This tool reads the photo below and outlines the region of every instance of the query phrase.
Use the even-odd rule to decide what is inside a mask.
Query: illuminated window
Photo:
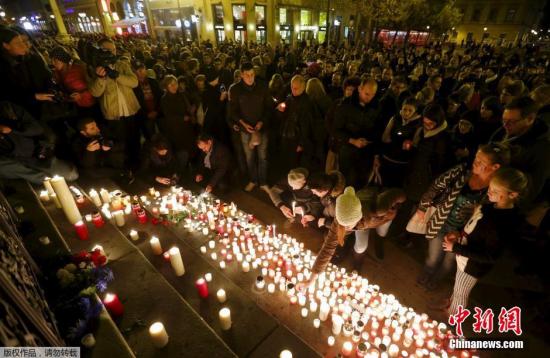
[[[280,8],[279,11],[279,23],[282,24],[286,24],[287,22],[287,9],[285,8]]]
[[[312,24],[312,11],[310,10],[303,10],[303,8],[300,12],[300,24],[303,26],[311,26]]]

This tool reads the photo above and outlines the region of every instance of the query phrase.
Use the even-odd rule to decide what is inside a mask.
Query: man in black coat
[[[335,136],[341,144],[339,151],[339,168],[346,178],[349,184],[359,188],[366,184],[367,176],[370,172],[374,158],[379,146],[384,125],[379,119],[378,102],[374,99],[377,92],[377,82],[372,79],[364,79],[351,97],[344,100],[341,106],[337,108],[335,113],[334,128]]]
[[[144,63],[137,63],[135,66],[135,72],[139,82],[138,86],[133,89],[135,95],[140,105],[140,109],[136,114],[136,118],[141,131],[146,139],[149,141],[156,132],[156,121],[160,116],[160,101],[163,93],[157,81],[147,76],[147,70]]]
[[[226,191],[229,187],[229,179],[230,174],[229,170],[231,166],[231,156],[229,151],[225,145],[218,141],[208,134],[201,134],[197,140],[197,146],[202,152],[201,161],[200,159],[198,171],[195,177],[195,181],[198,183],[206,183],[205,192],[209,193],[215,190]]]
[[[211,134],[216,140],[229,145],[229,129],[225,120],[226,105],[228,96],[227,88],[225,86],[220,80],[220,72],[212,68],[205,74],[206,80],[205,91],[203,92],[202,99],[203,108],[205,114],[203,130],[207,133]]]
[[[124,152],[121,144],[115,142],[113,139],[104,137],[94,118],[84,118],[79,121],[78,126],[79,132],[73,140],[72,147],[74,158],[82,173],[94,178],[112,177],[123,173],[124,167]]]

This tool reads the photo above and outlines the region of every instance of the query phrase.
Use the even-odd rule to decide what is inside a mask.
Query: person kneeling
[[[197,173],[195,177],[195,182],[200,183],[206,183],[205,192],[210,193],[215,190],[223,192],[227,191],[229,187],[228,178],[229,180],[229,170],[231,163],[231,158],[229,150],[220,142],[213,139],[213,137],[207,134],[201,134],[197,140],[197,146],[202,151],[202,155]]]
[[[142,158],[142,162],[140,170],[140,176],[148,182],[155,182],[166,186],[175,185],[179,182],[181,174],[184,168],[185,163],[178,154],[174,152],[169,143],[164,137],[159,134],[153,136],[150,142],[146,144]]]
[[[273,203],[291,223],[295,221],[296,215],[300,215],[302,225],[307,226],[308,221],[313,221],[318,214],[322,211],[321,205],[318,198],[315,196],[307,185],[307,179],[309,175],[309,171],[304,168],[297,168],[290,170],[287,176],[287,181],[277,184],[271,188],[268,193]]]
[[[109,138],[104,137],[94,118],[85,118],[80,120],[78,124],[79,134],[76,135],[72,142],[73,155],[77,162],[82,173],[93,178],[98,178],[111,177],[124,174],[124,153],[122,145]]]

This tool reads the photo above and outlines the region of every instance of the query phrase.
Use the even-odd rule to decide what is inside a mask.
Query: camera
[[[101,146],[105,146],[111,148],[114,146],[114,141],[109,139],[104,138],[102,135],[101,135],[92,139],[92,141],[96,140],[99,144]]]
[[[114,66],[118,59],[112,52],[106,49],[102,48],[98,46],[93,42],[89,42],[84,46],[82,57],[86,63],[94,68],[100,67],[104,68],[106,72],[106,76],[112,79],[116,79],[120,73],[110,66]]]

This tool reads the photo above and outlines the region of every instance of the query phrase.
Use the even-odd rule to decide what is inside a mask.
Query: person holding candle
[[[322,172],[314,173],[308,178],[308,185],[314,195],[318,197],[322,206],[322,210],[315,219],[318,227],[330,229],[335,216],[336,198],[344,192],[345,184],[345,179],[342,173],[338,171],[333,171],[327,174]],[[309,218],[306,214],[302,220],[309,220]]]
[[[353,187],[350,186],[345,189],[343,194],[336,199],[335,218],[325,238],[322,248],[318,254],[311,270],[312,274],[309,279],[298,286],[302,291],[314,283],[320,273],[323,272],[331,260],[338,246],[344,246],[345,240],[351,232],[355,232],[354,261],[362,260],[363,254],[366,250],[368,243],[370,229],[386,229],[395,217],[400,204],[405,201],[405,195],[401,189],[389,189],[377,195],[375,199],[373,198],[362,205],[361,199],[357,196]],[[355,266],[359,266],[356,261]]]
[[[321,207],[319,200],[311,191],[307,184],[307,179],[309,175],[309,171],[304,168],[294,168],[288,173],[286,182],[277,184],[271,188],[268,193],[274,205],[278,208],[289,221],[294,222],[296,215],[304,216],[309,215],[313,212],[318,213]]]
[[[228,179],[230,172],[229,170],[232,162],[230,153],[223,143],[214,139],[210,134],[202,133],[197,140],[197,145],[203,154],[200,159],[197,173],[195,177],[195,182],[200,183],[206,183],[205,192],[209,193],[216,189],[217,189],[224,193],[229,187]]]
[[[479,279],[488,273],[494,265],[495,260],[499,255],[506,244],[510,244],[517,236],[518,223],[522,221],[517,208],[516,204],[522,193],[526,192],[528,181],[525,174],[513,168],[502,168],[495,172],[489,184],[488,193],[489,204],[476,207],[472,216],[466,224],[461,232],[451,232],[446,235],[442,244],[444,252],[451,252],[456,254],[457,270],[453,293],[450,301],[443,302],[443,306],[451,304],[447,313],[451,315],[455,314],[459,305],[467,307],[469,294]]]
[[[142,158],[139,175],[148,182],[155,182],[167,186],[174,185],[178,183],[187,164],[187,156],[186,152],[179,153],[174,151],[167,139],[160,134],[155,134],[149,143],[146,144]]]

